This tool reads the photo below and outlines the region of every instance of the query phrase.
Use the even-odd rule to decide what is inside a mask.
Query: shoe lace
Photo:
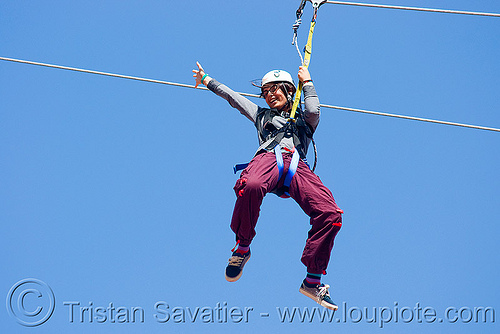
[[[330,297],[328,290],[330,286],[326,284],[325,284],[318,287],[319,292],[318,293],[318,298],[323,299],[326,297]]]
[[[233,266],[240,266],[244,258],[245,257],[235,256],[231,256],[233,257],[229,258],[229,262],[228,265]]]

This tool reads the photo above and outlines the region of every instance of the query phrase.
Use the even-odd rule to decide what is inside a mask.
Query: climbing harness
[[[307,160],[307,145],[308,141],[312,141],[313,131],[304,119],[301,109],[297,114],[298,116],[295,122],[287,122],[282,126],[277,128],[272,124],[273,118],[280,114],[277,110],[273,109],[261,108],[260,112],[257,114],[255,124],[259,137],[260,143],[267,143],[266,145],[261,147],[261,151],[258,152],[274,150],[276,146],[280,146],[280,142],[285,138],[292,138],[293,144],[300,159],[306,163],[309,167]],[[248,163],[243,164],[238,164],[233,167],[234,174],[247,167]],[[283,148],[283,150],[293,153],[293,151]]]
[[[299,153],[301,159],[307,162],[306,153],[307,155],[307,146],[308,140],[311,140],[313,135],[312,130],[305,120],[301,110],[297,113],[298,117],[295,122],[287,122],[282,126],[278,128],[273,124],[273,118],[281,114],[276,110],[270,109],[262,109],[257,115],[255,125],[259,135],[260,143],[266,143],[266,145],[260,148],[270,152],[277,145],[285,138],[292,138],[293,144]]]
[[[292,152],[292,157],[285,178],[283,186],[277,188],[271,191],[280,197],[286,198],[290,197],[289,190],[290,185],[299,163],[301,159],[307,164],[306,154],[307,148],[307,139],[310,139],[313,145],[315,158],[312,171],[315,170],[317,162],[317,149],[312,135],[312,131],[304,120],[299,107],[303,85],[303,82],[299,82],[290,114],[285,125],[279,129],[270,132],[265,138],[260,138],[265,141],[273,138],[270,144],[265,148],[267,151],[274,150],[279,174],[278,180],[281,180],[284,170],[283,156],[281,151],[287,149],[281,148],[280,143],[283,138],[292,138],[295,146]],[[316,22],[318,8],[327,0],[320,1],[314,0],[302,0],[300,5],[296,12],[296,20],[293,26],[294,33],[292,43],[296,48],[301,60],[301,64],[307,68],[309,65],[312,52],[312,39]],[[307,1],[311,2],[313,6],[313,17],[311,21],[307,43],[304,49],[304,58],[299,50],[297,38],[298,30],[301,23],[301,18]],[[266,125],[271,118],[270,113],[272,111],[268,110],[258,115],[255,123],[260,136],[262,137]],[[234,173],[247,167],[248,163],[244,164],[237,164],[233,168]],[[295,114],[299,115],[298,120]],[[265,116],[264,120],[260,119]],[[261,128],[263,123],[264,128]]]

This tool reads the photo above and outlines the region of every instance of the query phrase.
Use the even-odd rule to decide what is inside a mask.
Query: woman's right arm
[[[241,114],[245,116],[251,121],[255,124],[256,116],[258,111],[258,107],[257,105],[241,95],[239,93],[235,92],[225,85],[220,83],[206,74],[201,65],[197,61],[198,70],[193,70],[194,75],[196,82],[195,88],[200,84],[207,86],[207,88],[219,96],[227,100],[230,105],[240,111]]]

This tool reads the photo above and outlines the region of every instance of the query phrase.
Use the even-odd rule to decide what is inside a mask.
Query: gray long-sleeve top
[[[255,124],[258,115],[264,108],[259,107],[254,103],[231,89],[225,85],[212,78],[206,87],[219,96],[227,100],[230,105],[240,111],[240,113],[248,118],[251,122]],[[303,86],[304,99],[305,109],[303,113],[305,121],[309,124],[313,132],[315,131],[319,123],[320,111],[320,103],[314,87],[311,83]],[[287,121],[288,118],[278,112],[272,117],[271,122],[276,129],[283,127]],[[289,150],[294,149],[293,138],[284,138],[280,141],[280,146]],[[256,152],[259,152],[267,147],[273,139],[272,138],[265,141],[259,135],[259,147]],[[310,140],[305,144],[305,149],[307,150]]]

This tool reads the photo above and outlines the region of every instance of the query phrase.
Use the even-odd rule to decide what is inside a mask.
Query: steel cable
[[[500,14],[496,13],[479,12],[467,11],[454,10],[440,9],[426,8],[412,7],[389,5],[376,4],[364,3],[351,2],[337,1],[326,1],[326,3],[331,4],[341,5],[356,6],[376,8],[391,9],[404,10],[419,11],[439,13],[454,14],[468,15],[483,16],[496,17],[500,17]]]
[[[175,86],[185,88],[190,88],[202,90],[209,90],[205,87],[196,87],[192,85],[145,78],[134,76],[124,75],[78,68],[51,64],[31,61],[4,57],[0,57],[0,60],[19,63],[66,70],[112,77],[139,81],[153,83]],[[321,107],[333,109],[367,114],[404,119],[453,126],[490,131],[500,132],[500,129],[491,127],[480,126],[454,122],[437,120],[425,118],[388,113],[347,107],[336,106],[325,104],[320,104]],[[242,92],[238,92],[240,95],[255,98],[261,98],[260,95]]]

